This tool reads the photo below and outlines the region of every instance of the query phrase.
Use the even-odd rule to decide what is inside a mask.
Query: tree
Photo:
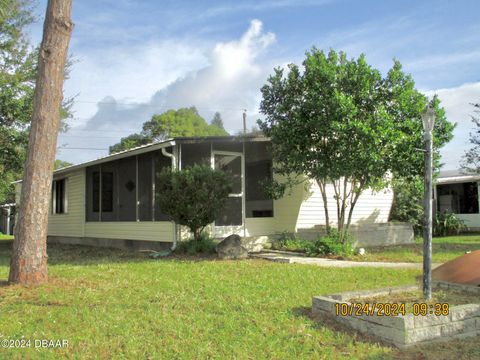
[[[0,147],[2,151],[0,155],[0,171],[2,175],[0,182],[0,202],[13,202],[15,194],[12,182],[21,178],[25,162],[32,114],[34,89],[37,72],[38,49],[32,49],[25,32],[25,27],[32,23],[33,19],[29,2],[24,0],[2,0],[6,6],[2,6],[3,12],[0,16]],[[62,106],[61,117],[64,120],[72,116],[70,110],[72,104],[72,99],[66,99]],[[66,125],[63,121],[62,128],[66,131]],[[65,70],[68,74],[68,64]]]
[[[337,226],[342,240],[351,222],[353,211],[360,195],[367,187],[378,191],[391,183],[391,176],[408,178],[421,174],[423,170],[423,153],[416,150],[423,147],[421,114],[427,103],[427,98],[415,89],[412,78],[402,72],[400,63],[396,60],[384,79],[379,71],[368,65],[363,54],[357,59],[347,59],[346,53],[331,51],[327,54],[314,48],[306,54],[302,71],[294,64],[288,65],[288,73],[278,67],[261,90],[263,97],[260,108],[266,119],[258,122],[262,131],[272,139],[272,151],[275,173],[287,176],[288,182],[283,184],[274,184],[273,188],[278,190],[275,197],[281,196],[287,187],[303,178],[291,174],[301,174],[315,180],[320,189],[323,200],[327,231],[330,229],[330,215],[328,211],[327,185],[332,183],[335,195]],[[448,122],[437,98],[432,101],[437,117],[435,131],[437,148],[450,139],[453,125]]]
[[[474,133],[470,133],[470,137],[469,140],[473,147],[467,151],[465,153],[462,158],[461,167],[462,170],[467,173],[480,173],[480,117],[477,115],[480,114],[480,102],[475,104],[471,104],[474,106],[474,114],[476,114],[472,116],[472,121],[475,125],[476,129]]]
[[[177,223],[188,227],[192,233],[195,240],[200,241],[202,232],[206,226],[214,221],[218,216],[225,205],[228,195],[231,191],[232,185],[226,174],[220,171],[212,169],[208,166],[200,165],[196,165],[179,171],[173,171],[169,168],[164,169],[159,175],[157,200],[162,210],[172,218]]]
[[[224,127],[223,121],[220,113],[219,112],[215,112],[214,116],[210,124],[211,126],[215,126],[220,129],[225,130]]]
[[[56,159],[54,163],[54,170],[56,170],[71,166],[73,165],[72,163],[65,161],[59,160],[61,159]]]
[[[56,151],[56,142],[60,124],[60,110],[63,94],[62,89],[68,46],[73,25],[71,21],[71,0],[49,0],[47,6],[42,43],[39,51],[38,68],[38,76],[35,87],[32,120],[32,127],[30,132],[27,161],[22,184],[20,207],[10,266],[9,282],[27,284],[38,284],[48,281],[46,244],[49,204],[52,180],[52,175]]]
[[[123,138],[121,138],[120,142],[113,145],[109,147],[109,154],[116,153],[130,149],[139,146],[147,144],[152,142],[152,139],[149,138],[141,134],[140,134],[135,133]]]
[[[423,221],[424,213],[423,204],[424,188],[423,179],[420,175],[412,179],[398,178],[392,179],[392,188],[394,195],[390,217],[391,220],[406,222],[412,224],[415,234],[420,235],[423,229]]]
[[[161,114],[157,114],[152,116],[151,120],[144,123],[142,132],[139,134],[133,134],[125,138],[121,139],[120,143],[115,144],[110,147],[110,153],[126,150],[138,146],[146,144],[151,142],[164,140],[168,138],[184,136],[186,137],[191,136],[218,136],[229,135],[224,129],[212,124],[209,125],[198,113],[194,106],[189,108],[183,108],[176,110],[169,110]]]

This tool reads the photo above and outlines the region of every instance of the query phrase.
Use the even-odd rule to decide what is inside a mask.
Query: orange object
[[[480,250],[477,250],[459,257],[443,264],[432,271],[432,279],[468,285],[480,286]]]

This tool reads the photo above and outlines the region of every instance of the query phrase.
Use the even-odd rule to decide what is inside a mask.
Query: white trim
[[[475,182],[480,181],[480,176],[478,175],[465,175],[463,176],[456,176],[450,177],[438,178],[437,183],[437,185],[454,183]]]
[[[135,156],[136,164],[135,185],[135,193],[136,197],[135,201],[136,205],[136,222],[137,222],[141,221],[139,219],[139,195],[138,191],[139,187],[138,180],[139,179],[138,174],[138,155]]]
[[[155,170],[156,172],[155,159],[155,155],[154,157],[152,153],[151,160],[151,169],[152,193],[151,205],[152,207],[152,221],[155,221],[155,189],[155,183],[156,177]]]
[[[68,214],[68,180],[67,176],[62,178],[52,179],[51,206],[51,211],[50,211],[52,215],[63,215]],[[63,181],[63,196],[61,200],[63,204],[63,212],[60,213],[56,212],[56,208],[57,190],[57,182],[59,181]]]
[[[56,182],[58,180],[53,180],[52,185],[52,192],[51,213],[52,215],[56,214],[56,187],[57,189]]]
[[[64,214],[68,214],[68,178],[64,178],[64,197],[63,201],[64,205]]]

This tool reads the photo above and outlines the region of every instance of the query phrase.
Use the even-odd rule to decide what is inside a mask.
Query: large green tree
[[[332,183],[335,195],[337,227],[342,235],[349,227],[354,209],[360,195],[368,188],[380,190],[388,185],[392,177],[413,178],[423,172],[423,154],[420,150],[423,146],[421,114],[427,105],[428,99],[416,89],[413,79],[402,71],[401,64],[396,60],[385,77],[366,62],[364,54],[357,59],[348,59],[345,53],[332,51],[327,54],[314,48],[307,53],[301,70],[296,64],[290,64],[287,71],[278,67],[261,91],[263,96],[260,108],[266,119],[258,123],[264,133],[272,139],[272,152],[275,164],[275,172],[286,176],[293,183],[292,174],[303,174],[296,179],[306,176],[316,181],[322,194],[327,229],[330,229],[331,217],[328,211],[327,185]],[[435,149],[449,140],[454,126],[448,122],[437,98],[432,101],[437,117],[435,128]],[[284,183],[273,187],[279,190],[276,195],[281,196],[286,187]]]
[[[226,131],[215,123],[209,124],[199,114],[194,106],[189,108],[181,108],[177,110],[169,110],[161,114],[153,115],[151,119],[143,124],[142,132],[133,134],[121,139],[119,143],[112,145],[109,149],[110,153],[114,153],[152,142],[174,137],[187,136],[216,136],[229,135]]]
[[[474,106],[474,115],[472,115],[472,121],[475,126],[474,132],[470,134],[470,142],[473,146],[465,153],[462,159],[461,166],[462,170],[467,173],[480,173],[480,116],[479,118],[480,110],[480,102],[475,104],[471,104]]]
[[[33,20],[31,2],[24,0],[3,0],[0,16],[0,150],[0,199],[0,203],[14,200],[14,188],[10,183],[21,178],[26,157],[26,152],[29,135],[33,104],[33,97],[37,73],[38,50],[32,47],[26,35],[26,27],[31,24]],[[72,105],[72,99],[65,99],[61,112],[61,118],[65,121],[71,114],[70,109]],[[66,131],[66,123],[62,122],[62,129]]]

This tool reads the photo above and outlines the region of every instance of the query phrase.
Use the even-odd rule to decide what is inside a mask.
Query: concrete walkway
[[[314,265],[325,267],[374,267],[391,268],[414,269],[423,269],[423,263],[388,262],[361,262],[345,260],[338,260],[323,258],[315,258],[303,256],[292,252],[262,251],[264,252],[258,253],[250,254],[251,257],[263,259],[276,262],[287,263],[294,263]],[[441,265],[438,262],[431,265],[433,269]]]

